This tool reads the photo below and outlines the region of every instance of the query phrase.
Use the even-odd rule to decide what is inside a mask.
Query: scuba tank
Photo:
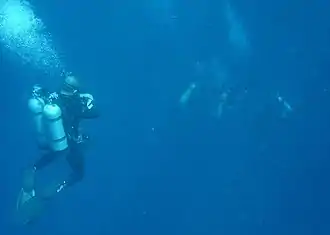
[[[62,112],[59,106],[52,102],[59,96],[52,94],[47,93],[44,89],[37,85],[33,89],[32,96],[29,100],[28,106],[30,110],[34,115],[34,120],[35,126],[37,133],[37,137],[39,144],[46,145],[53,151],[60,151],[65,150],[68,146],[67,137],[64,128],[62,118]]]
[[[56,104],[46,104],[43,110],[43,115],[44,121],[47,131],[47,135],[49,143],[50,146],[53,151],[60,151],[64,150],[68,147],[67,138],[66,134],[64,130],[62,118],[62,113],[60,107]]]
[[[45,131],[43,123],[43,110],[45,105],[45,101],[40,97],[33,97],[29,99],[28,104],[29,109],[33,115],[33,118],[34,128],[36,132],[37,140],[39,147],[44,147],[48,146],[47,139],[46,134],[45,136]]]

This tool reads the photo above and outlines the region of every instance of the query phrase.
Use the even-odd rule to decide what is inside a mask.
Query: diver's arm
[[[96,118],[100,116],[99,110],[95,104],[93,97],[91,94],[80,94],[80,98],[82,99],[82,105],[81,118],[86,119],[92,119]]]

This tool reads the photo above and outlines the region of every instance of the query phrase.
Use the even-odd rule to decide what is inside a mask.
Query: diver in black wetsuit
[[[91,119],[99,117],[99,113],[95,106],[93,96],[89,94],[80,93],[78,80],[73,76],[68,76],[66,77],[59,93],[49,93],[39,86],[34,87],[33,93],[51,101],[59,106],[62,112],[62,118],[64,130],[67,138],[68,147],[62,151],[52,151],[50,147],[43,143],[39,143],[39,148],[43,153],[40,159],[36,161],[32,168],[25,170],[23,174],[23,186],[17,204],[18,209],[22,205],[35,197],[41,197],[46,200],[56,193],[60,192],[65,188],[73,185],[83,179],[85,171],[85,166],[83,148],[84,142],[88,140],[88,136],[81,133],[80,122],[84,119]],[[72,172],[68,178],[62,182],[52,186],[40,194],[35,192],[35,173],[47,166],[55,159],[64,155],[72,170]]]

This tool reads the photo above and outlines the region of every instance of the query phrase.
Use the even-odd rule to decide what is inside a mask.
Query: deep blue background
[[[1,83],[1,162],[2,196],[0,234],[101,234],[159,234],[330,234],[329,150],[330,86],[329,73],[330,1],[255,1],[232,0],[231,4],[243,22],[251,42],[252,53],[247,57],[235,59],[228,44],[224,19],[222,13],[223,3],[219,1],[185,0],[175,1],[171,9],[152,8],[147,0],[141,1],[49,1],[33,0],[35,10],[52,34],[66,66],[81,78],[86,90],[94,94],[102,112],[101,119],[88,124],[93,140],[87,155],[87,174],[84,182],[62,194],[54,201],[40,222],[30,227],[20,228],[11,224],[11,215],[20,186],[21,169],[38,157],[26,106],[30,86],[37,81],[44,81],[45,85],[58,83],[32,68],[25,66],[2,53],[0,73]],[[207,78],[206,74],[196,72],[196,61],[208,61],[221,56],[227,63],[235,83],[249,91],[242,101],[234,102],[235,109],[216,121],[210,114],[212,95],[200,94],[186,110],[179,109],[178,102],[180,95],[190,82]],[[294,112],[286,119],[279,118],[279,109],[272,100],[278,90],[291,102]],[[66,169],[63,163],[54,170],[62,171]]]

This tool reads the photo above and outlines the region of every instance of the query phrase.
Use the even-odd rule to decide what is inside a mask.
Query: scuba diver
[[[83,119],[93,119],[98,117],[99,113],[94,103],[93,95],[80,92],[80,85],[77,77],[71,76],[66,76],[59,92],[50,93],[39,85],[34,86],[32,92],[32,96],[29,101],[29,107],[34,115],[34,120],[38,136],[38,147],[42,153],[40,158],[35,162],[33,166],[27,169],[23,173],[23,185],[17,201],[17,210],[21,215],[23,224],[28,224],[40,215],[42,204],[50,199],[55,194],[66,188],[70,187],[81,181],[84,176],[85,169],[83,148],[84,144],[89,138],[87,135],[83,134],[81,129],[80,124]],[[43,169],[56,159],[62,156],[64,155],[72,171],[68,178],[61,182],[50,186],[41,192],[35,189],[35,176],[37,172]]]

